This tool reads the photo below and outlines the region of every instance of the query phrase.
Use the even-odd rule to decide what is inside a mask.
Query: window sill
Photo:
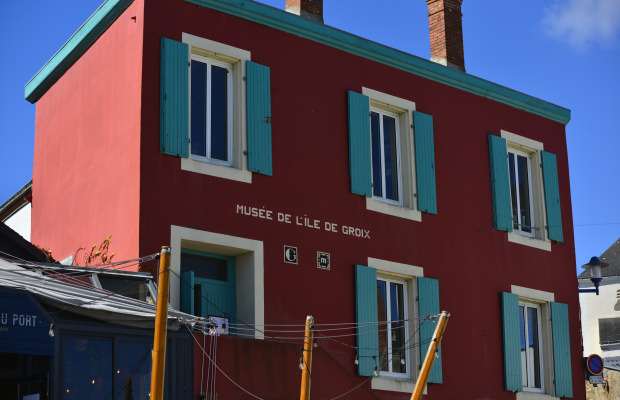
[[[198,161],[187,158],[181,158],[181,169],[187,171],[203,174],[246,183],[252,183],[252,174],[250,171],[237,169],[233,167],[224,166],[211,163]]]
[[[560,400],[558,399],[560,398],[549,395],[541,393],[523,392],[518,392],[516,396],[516,400]]]
[[[415,382],[410,380],[403,379],[387,378],[382,378],[372,378],[371,383],[371,388],[375,390],[381,390],[399,392],[407,393],[412,394],[415,388]],[[426,393],[426,389],[425,387],[424,393]]]
[[[402,218],[420,222],[422,219],[421,212],[416,210],[409,209],[402,206],[394,205],[376,200],[370,197],[366,197],[366,208],[369,210]]]
[[[514,232],[507,232],[508,236],[508,241],[510,242],[519,244],[535,248],[546,251],[551,251],[551,243],[548,241],[525,236]]]

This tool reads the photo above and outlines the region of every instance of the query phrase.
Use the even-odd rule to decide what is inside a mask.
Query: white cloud
[[[620,0],[562,0],[556,2],[547,12],[544,22],[547,30],[550,35],[578,47],[583,47],[592,42],[611,42],[620,29]]]

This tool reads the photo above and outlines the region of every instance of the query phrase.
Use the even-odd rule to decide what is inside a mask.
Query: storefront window
[[[146,343],[122,342],[118,342],[118,355],[116,376],[118,399],[148,400],[149,396],[151,380],[151,345]]]
[[[74,399],[79,400],[91,399],[98,400],[109,398],[113,388],[112,379],[112,340],[69,338],[66,340],[64,360],[65,366],[63,393],[66,400]]]

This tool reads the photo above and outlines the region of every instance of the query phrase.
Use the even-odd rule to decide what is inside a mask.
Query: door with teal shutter
[[[246,81],[247,143],[248,169],[254,172],[271,176],[272,174],[272,139],[271,116],[270,85],[270,68],[251,61],[246,61]]]
[[[519,311],[519,300],[518,295],[506,292],[502,292],[501,296],[502,302],[503,349],[504,359],[504,376],[505,390],[512,391],[523,391],[522,372],[521,347],[520,322]]]
[[[434,135],[433,132],[433,117],[424,113],[413,111],[415,148],[416,179],[418,207],[419,211],[433,214],[437,214],[436,182],[435,177]]]
[[[379,338],[377,328],[378,319],[377,300],[377,278],[376,269],[370,267],[359,265],[355,265],[356,303],[356,310],[357,332],[356,332],[358,364],[357,368],[358,375],[367,376],[372,376],[376,368],[378,374],[379,346]]]
[[[506,139],[493,135],[488,135],[492,196],[493,212],[494,228],[500,230],[512,232],[513,228],[511,198],[508,165],[507,143]]]
[[[225,256],[186,249],[182,249],[181,258],[181,301],[182,311],[206,318],[211,317],[222,317],[229,318],[230,323],[235,322],[236,314],[235,262],[233,257]]]
[[[422,318],[432,315],[437,316],[440,312],[438,280],[429,278],[417,277],[418,301],[418,306],[420,322],[420,367],[425,358],[436,327],[437,318],[431,321]],[[438,356],[434,363],[428,378],[428,383],[442,383],[442,371],[441,346],[438,352]]]
[[[187,44],[162,37],[161,42],[160,87],[160,153],[183,157],[188,157],[189,148],[189,48]]]
[[[557,165],[556,155],[545,151],[541,151],[541,156],[543,176],[547,224],[548,238],[555,241],[563,242],[563,237],[561,211],[560,202],[559,187]]]
[[[368,197],[372,197],[372,174],[370,124],[370,101],[368,96],[351,91],[348,91],[348,119],[349,141],[349,161],[351,184],[351,192],[357,194]]]
[[[568,308],[567,304],[550,302],[553,346],[554,368],[554,373],[555,395],[558,397],[573,398],[572,387],[572,371],[571,366],[570,343],[569,327]]]

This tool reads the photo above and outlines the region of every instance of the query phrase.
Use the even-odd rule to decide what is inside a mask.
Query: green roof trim
[[[56,53],[37,73],[25,86],[25,99],[31,103],[38,101],[43,95],[86,51],[96,40],[121,14],[134,0],[106,0]]]
[[[571,114],[570,110],[485,80],[403,52],[320,23],[313,22],[287,12],[249,0],[185,0],[185,1],[206,7],[318,42],[340,50],[391,66],[422,77],[532,113],[566,125],[570,120]]]
[[[371,60],[480,96],[565,124],[570,121],[571,114],[570,110],[485,80],[400,51],[323,24],[313,22],[281,10],[249,0],[185,0],[185,1],[206,7],[302,37]],[[134,0],[107,0],[78,30],[66,43],[25,86],[25,99],[32,103],[36,102],[69,68]]]

